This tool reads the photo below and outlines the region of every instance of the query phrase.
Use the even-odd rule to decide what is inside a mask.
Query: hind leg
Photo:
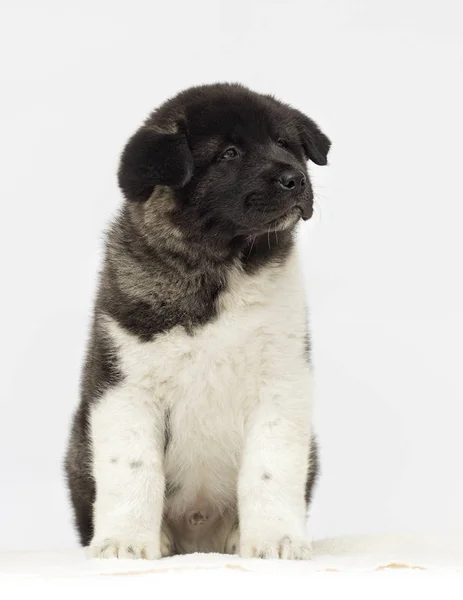
[[[233,555],[234,554],[239,554],[240,548],[240,543],[239,545],[240,540],[239,525],[237,523],[228,536],[225,546],[225,553]]]
[[[166,557],[174,555],[175,553],[174,539],[172,531],[165,519],[162,524],[161,535],[161,556]]]

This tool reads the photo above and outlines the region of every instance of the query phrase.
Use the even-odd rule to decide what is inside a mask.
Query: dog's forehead
[[[273,135],[280,125],[278,117],[278,112],[272,107],[253,99],[238,100],[224,96],[224,98],[205,99],[191,104],[186,107],[185,114],[189,133],[194,136],[234,139],[248,139],[263,140]]]

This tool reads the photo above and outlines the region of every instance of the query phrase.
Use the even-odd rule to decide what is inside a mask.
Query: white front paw
[[[263,534],[261,535],[241,536],[240,551],[241,557],[271,559],[304,560],[309,560],[312,556],[311,545],[309,541],[303,537],[286,534],[274,536]]]
[[[106,538],[102,540],[93,540],[90,546],[90,556],[93,558],[108,558],[131,559],[146,559],[151,560],[161,558],[161,552],[159,548],[159,544],[152,541],[130,539],[110,538]]]

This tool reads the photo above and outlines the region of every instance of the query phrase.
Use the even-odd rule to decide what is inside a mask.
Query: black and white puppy
[[[90,546],[93,557],[148,558],[199,551],[237,553],[245,557],[304,559],[311,557],[305,519],[318,464],[311,428],[311,375],[305,301],[294,237],[297,222],[312,217],[313,193],[306,166],[307,159],[325,166],[330,142],[310,118],[269,96],[257,94],[240,85],[218,84],[188,89],[155,110],[128,142],[122,154],[118,176],[125,201],[109,231],[82,382],[81,402],[74,418],[66,461],[67,477],[81,543]]]

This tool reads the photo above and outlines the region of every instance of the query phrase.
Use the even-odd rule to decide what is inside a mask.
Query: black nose
[[[302,171],[291,169],[287,169],[280,173],[278,179],[278,183],[280,187],[286,190],[291,191],[298,192],[304,187],[306,182],[305,176]]]

